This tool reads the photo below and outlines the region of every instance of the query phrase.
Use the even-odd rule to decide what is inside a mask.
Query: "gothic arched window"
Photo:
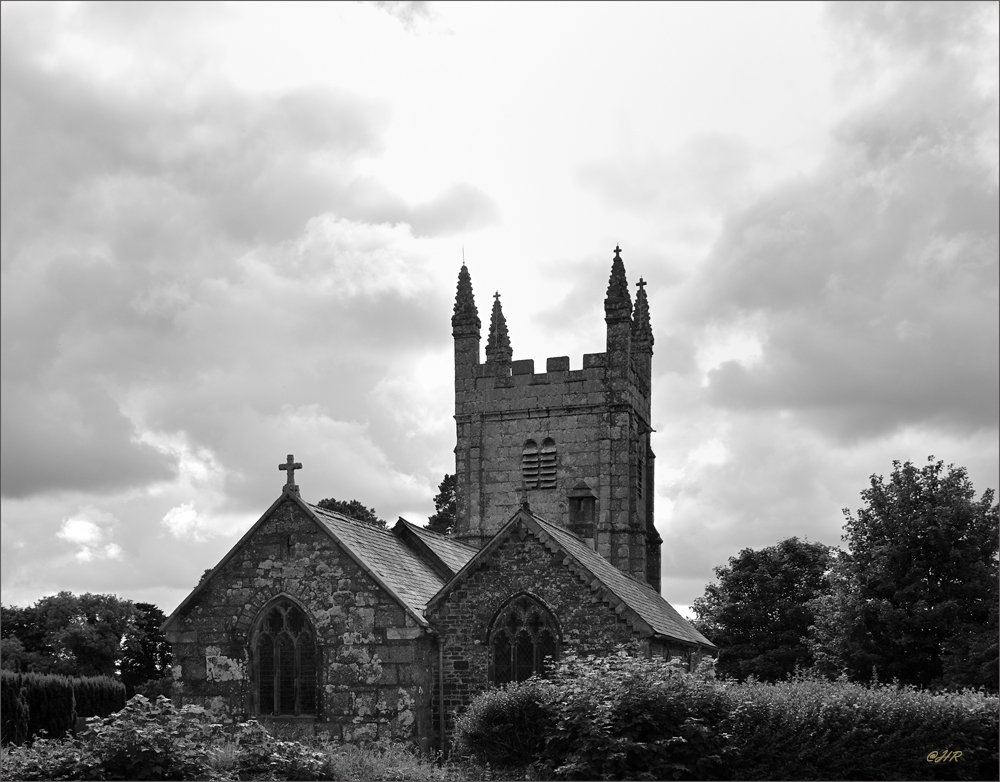
[[[316,713],[316,684],[317,656],[316,641],[309,622],[302,609],[286,598],[279,598],[264,609],[256,626],[252,641],[258,713],[262,715],[310,715]]]
[[[526,680],[536,673],[543,674],[552,661],[558,657],[559,647],[559,630],[551,613],[541,602],[527,594],[521,594],[510,601],[499,611],[493,622],[490,634],[490,648],[491,682],[498,686],[508,682]]]

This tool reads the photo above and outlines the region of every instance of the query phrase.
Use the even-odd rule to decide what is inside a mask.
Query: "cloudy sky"
[[[665,597],[687,607],[730,555],[793,535],[838,545],[845,507],[857,508],[869,475],[891,473],[893,459],[964,464],[979,490],[998,486],[998,5],[987,4],[488,4],[286,4],[6,4],[2,6],[2,602],[23,605],[59,590],[109,592],[171,610],[281,492],[279,464],[289,452],[306,465],[297,477],[305,499],[356,498],[386,518],[426,522],[442,474],[455,470],[450,311],[464,251],[482,317],[500,290],[516,359],[570,355],[572,369],[604,346],[603,299],[615,243],[621,244],[630,283],[646,278],[655,337],[653,423]]]

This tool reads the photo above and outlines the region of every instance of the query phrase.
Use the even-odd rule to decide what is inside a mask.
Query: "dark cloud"
[[[104,493],[135,488],[174,477],[174,462],[147,445],[134,441],[135,431],[129,419],[121,413],[118,404],[95,382],[77,378],[72,383],[56,390],[48,384],[3,383],[2,398],[2,495],[19,498],[51,491],[75,490]]]

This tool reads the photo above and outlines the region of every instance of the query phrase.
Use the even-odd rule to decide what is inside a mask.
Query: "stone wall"
[[[532,360],[513,361],[508,375],[505,368],[483,363],[456,369],[456,460],[458,507],[456,537],[479,547],[520,508],[522,496],[521,456],[525,440],[532,439],[540,445],[547,436],[555,441],[558,454],[557,482],[554,488],[527,489],[527,498],[533,513],[568,528],[568,493],[583,480],[596,496],[596,549],[620,569],[644,580],[654,577],[659,586],[659,572],[647,573],[647,529],[652,526],[652,505],[644,498],[653,488],[653,461],[649,452],[650,404],[648,385],[626,361],[625,367],[608,366],[606,353],[584,355],[582,369],[569,370],[569,357],[548,358],[545,373],[535,373]],[[456,360],[473,360],[471,353],[456,354]],[[645,494],[640,498],[637,488],[641,483]]]
[[[518,522],[518,528],[503,540],[482,565],[428,610],[428,617],[445,640],[443,651],[444,693],[443,705],[447,720],[446,734],[450,737],[455,712],[468,704],[475,695],[488,688],[490,624],[498,611],[511,598],[521,592],[528,592],[547,606],[559,624],[563,651],[571,644],[581,653],[607,653],[619,644],[638,642],[647,654],[650,641],[642,639],[614,607],[604,603],[590,587],[563,562],[564,555],[552,553],[529,529]],[[435,690],[434,701],[436,716],[442,704]]]
[[[381,738],[426,738],[432,730],[429,696],[433,682],[434,639],[290,498],[285,497],[219,567],[167,629],[173,652],[176,703],[198,703],[230,721],[255,716],[255,690],[248,643],[259,613],[275,598],[284,594],[300,605],[312,622],[319,643],[318,688],[318,713],[315,718],[270,718],[313,730],[324,730],[345,741]]]

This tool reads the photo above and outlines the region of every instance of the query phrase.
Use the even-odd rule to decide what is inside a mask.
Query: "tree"
[[[130,699],[135,693],[136,688],[148,681],[162,678],[168,675],[171,658],[170,645],[161,629],[162,625],[166,618],[163,612],[153,604],[139,602],[134,604],[138,613],[134,624],[126,635],[122,648],[120,668],[122,681],[126,688],[126,694]]]
[[[19,664],[24,670],[80,676],[115,675],[121,655],[121,640],[132,625],[137,611],[131,602],[112,595],[85,594],[77,596],[66,591],[40,599],[33,607],[25,609],[15,607],[3,608],[4,639],[17,638],[22,647]]]
[[[880,679],[922,686],[997,686],[997,656],[998,510],[992,490],[986,490],[978,501],[965,469],[930,459],[920,470],[910,462],[895,462],[889,482],[873,474],[869,488],[860,493],[866,505],[854,516],[847,508],[844,539],[850,548],[837,562],[832,596],[813,605],[818,614],[810,645],[827,669],[839,669],[857,680],[868,680],[874,669]]]
[[[438,533],[448,535],[452,534],[454,526],[457,506],[456,491],[456,474],[445,474],[439,486],[439,492],[434,498],[436,513],[429,518],[427,528]]]
[[[374,508],[368,508],[356,500],[344,501],[328,498],[320,501],[317,505],[322,508],[336,512],[357,520],[371,524],[378,527],[387,528],[386,521],[378,517]]]
[[[774,681],[792,672],[797,665],[807,668],[811,663],[811,656],[804,639],[814,618],[808,603],[829,590],[828,572],[834,551],[824,544],[805,541],[793,537],[758,551],[748,548],[729,560],[729,566],[718,566],[714,570],[719,583],[707,585],[705,596],[695,600],[692,609],[698,618],[695,624],[703,634],[721,648],[717,668],[720,675],[743,679],[752,674],[761,680]]]

